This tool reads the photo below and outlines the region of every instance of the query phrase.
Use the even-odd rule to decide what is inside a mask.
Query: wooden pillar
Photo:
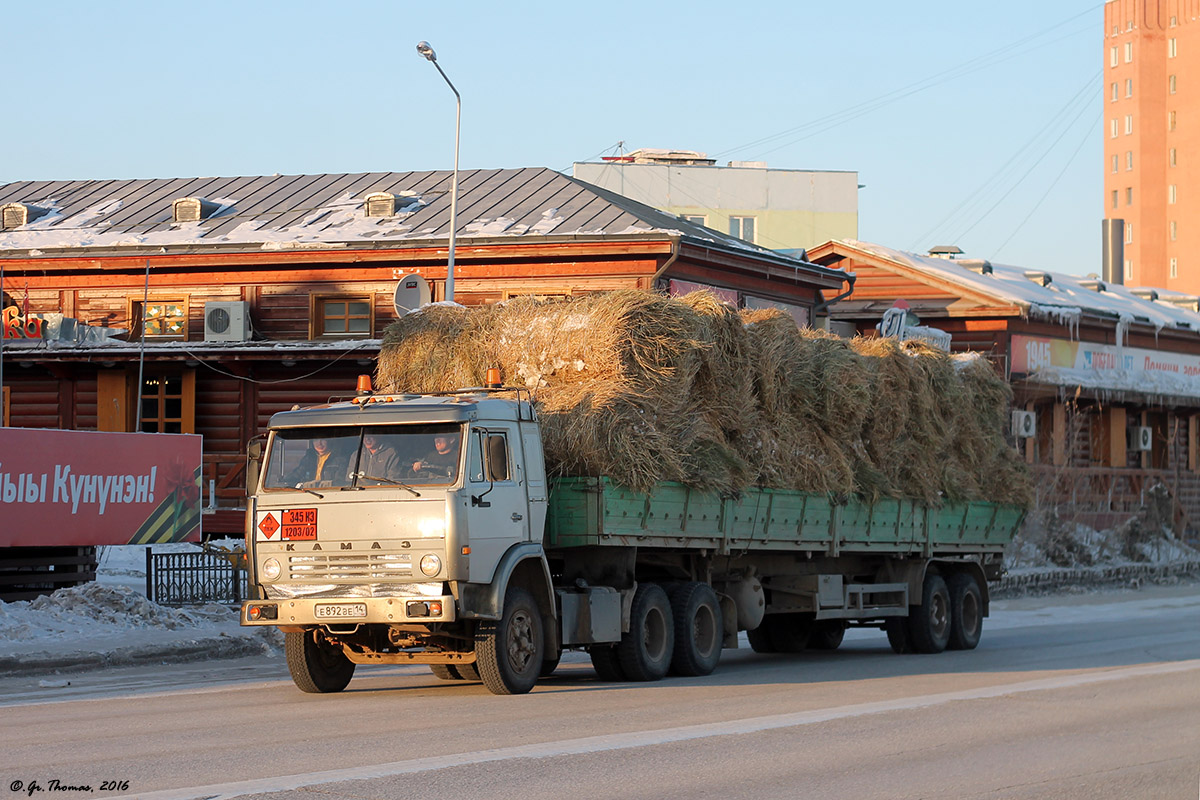
[[[1127,412],[1124,407],[1112,406],[1108,410],[1106,430],[1107,438],[1106,458],[1105,462],[1108,466],[1121,468],[1127,466]]]
[[[1068,431],[1068,417],[1065,403],[1054,403],[1051,433],[1052,439],[1052,463],[1056,466],[1063,466],[1067,464],[1069,456]]]

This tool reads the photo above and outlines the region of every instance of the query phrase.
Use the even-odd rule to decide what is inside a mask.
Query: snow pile
[[[1065,520],[1051,511],[1033,514],[1005,550],[1005,563],[1009,572],[1017,573],[1054,568],[1098,567],[1200,563],[1200,551],[1179,539],[1168,525],[1149,523],[1144,514],[1130,519],[1115,528],[1098,530],[1076,521]]]

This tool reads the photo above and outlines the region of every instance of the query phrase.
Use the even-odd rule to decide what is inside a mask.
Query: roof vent
[[[1173,296],[1161,298],[1164,301],[1182,309],[1189,310],[1195,312],[1200,312],[1200,297],[1193,295],[1171,295]]]
[[[1052,281],[1052,276],[1048,273],[1036,270],[1024,271],[1024,277],[1027,279],[1044,287],[1049,285]]]
[[[5,204],[0,209],[0,228],[7,230],[21,227],[47,214],[50,209],[19,202]]]
[[[1157,290],[1150,288],[1136,288],[1130,290],[1132,294],[1142,299],[1150,301],[1155,301],[1159,299],[1159,296]]]
[[[366,196],[364,202],[364,213],[366,217],[391,217],[409,211],[419,202],[419,198],[411,192],[403,192],[399,194],[384,192],[374,192]]]
[[[1084,280],[1080,280],[1079,285],[1083,288],[1098,292],[1103,292],[1107,290],[1107,286],[1103,281],[1094,279],[1088,279]]]
[[[742,168],[763,169],[767,169],[767,162],[763,161],[729,161],[727,166],[734,168]]]
[[[179,223],[186,222],[197,222],[208,218],[221,208],[220,204],[203,198],[193,197],[187,197],[174,200],[172,206],[173,222]]]
[[[991,263],[984,259],[964,259],[956,261],[966,269],[981,275],[986,275],[994,273]]]
[[[959,247],[952,245],[942,245],[931,248],[928,252],[929,257],[948,259],[953,259],[964,252]]]

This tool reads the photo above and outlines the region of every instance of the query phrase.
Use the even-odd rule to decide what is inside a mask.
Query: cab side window
[[[501,482],[510,480],[509,451],[506,432],[477,430],[472,434],[469,457],[470,469],[470,480],[476,483]]]

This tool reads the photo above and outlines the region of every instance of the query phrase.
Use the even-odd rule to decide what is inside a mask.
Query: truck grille
[[[346,553],[313,553],[301,555],[290,555],[287,560],[288,578],[293,581],[312,582],[345,582],[412,577],[412,555],[408,553],[401,554],[373,553],[350,554]]]

